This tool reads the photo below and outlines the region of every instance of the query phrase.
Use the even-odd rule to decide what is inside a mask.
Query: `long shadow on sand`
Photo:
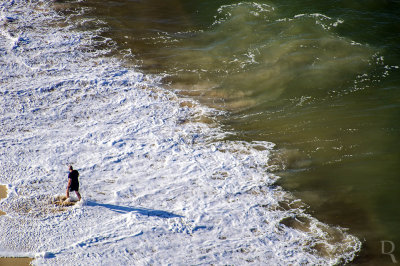
[[[142,215],[152,216],[156,216],[162,218],[181,218],[185,216],[178,215],[170,212],[168,212],[159,210],[155,210],[143,208],[135,208],[116,205],[99,203],[91,201],[87,201],[85,206],[91,206],[95,207],[96,206],[103,207],[116,212],[119,213],[123,214],[127,213],[134,212],[138,213]]]

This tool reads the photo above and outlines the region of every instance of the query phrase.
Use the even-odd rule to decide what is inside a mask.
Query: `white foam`
[[[240,264],[249,263],[282,265],[295,264],[332,264],[353,259],[360,248],[360,240],[338,229],[333,229],[316,220],[297,207],[283,208],[280,202],[288,202],[294,206],[296,201],[290,202],[290,194],[271,184],[278,178],[269,172],[268,158],[274,144],[267,142],[222,141],[226,133],[216,126],[195,122],[205,115],[212,116],[214,111],[198,104],[191,108],[179,104],[184,101],[160,87],[157,77],[148,76],[125,67],[116,59],[104,57],[111,48],[99,49],[100,44],[95,41],[96,31],[77,31],[74,27],[80,18],[65,18],[53,11],[43,2],[15,1],[1,4],[0,21],[7,21],[1,27],[0,54],[1,94],[0,115],[0,155],[2,167],[0,182],[8,184],[9,194],[0,204],[7,215],[0,217],[0,256],[27,254],[35,258],[34,264],[58,265],[62,264],[107,265],[112,263],[125,264]],[[65,192],[67,180],[67,166],[71,162],[80,173],[82,202],[71,207],[62,207],[51,204],[53,195]],[[309,231],[304,231],[282,224],[282,220],[289,217],[302,217],[310,223]],[[329,256],[320,256],[311,246],[322,243],[330,246]],[[341,241],[333,241],[329,229],[341,235]]]
[[[245,8],[249,10],[249,14],[253,16],[262,18],[263,19],[268,20],[271,12],[275,10],[275,8],[267,4],[261,4],[254,2],[240,2],[236,4],[226,5],[222,5],[217,11],[217,15],[213,18],[215,18],[215,20],[213,24],[214,25],[220,24],[235,16],[237,12],[236,11],[241,8]]]
[[[293,17],[293,19],[288,18],[288,21],[290,21],[294,19],[305,18],[311,18],[316,21],[315,22],[316,24],[321,26],[324,30],[329,30],[333,27],[336,27],[341,24],[345,21],[341,19],[337,19],[335,20],[332,18],[323,14],[317,13],[312,13],[310,14],[298,14]]]

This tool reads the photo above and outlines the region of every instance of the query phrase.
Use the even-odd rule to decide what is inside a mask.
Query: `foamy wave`
[[[277,177],[270,173],[268,161],[273,144],[268,142],[223,141],[226,135],[213,120],[214,111],[189,100],[183,100],[162,88],[157,77],[148,76],[125,67],[117,60],[106,56],[112,48],[109,41],[98,37],[97,30],[76,30],[82,23],[77,12],[67,18],[55,13],[50,3],[40,1],[34,2],[16,1],[1,4],[1,35],[0,50],[3,56],[1,63],[0,155],[2,166],[0,182],[8,185],[8,197],[0,203],[0,208],[8,214],[0,218],[0,255],[35,254],[35,264],[58,265],[62,263],[92,265],[118,263],[141,264],[228,264],[261,263],[278,265],[299,264],[331,264],[352,260],[360,248],[360,241],[339,228],[329,227],[307,214],[303,205],[289,194],[273,184]],[[67,166],[70,162],[79,170],[83,203],[67,206],[54,204],[54,196],[64,192],[66,184]]]
[[[266,4],[262,4],[254,2],[240,2],[240,3],[229,5],[222,5],[217,11],[218,15],[214,17],[215,19],[213,25],[221,24],[229,19],[242,19],[244,13],[240,12],[240,9],[245,9],[249,11],[246,15],[258,17],[268,20],[271,14],[270,12],[274,11],[274,7]]]

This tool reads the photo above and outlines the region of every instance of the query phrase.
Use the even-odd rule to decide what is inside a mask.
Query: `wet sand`
[[[0,258],[0,266],[23,266],[30,265],[30,263],[34,260],[31,258]]]
[[[6,186],[2,185],[0,185],[0,200],[4,198],[6,198],[7,194],[7,190]],[[5,214],[4,212],[0,210],[0,216],[2,215],[6,215]],[[2,265],[1,263],[0,261],[0,265]]]
[[[0,258],[0,266],[21,266],[30,265],[30,263],[34,260],[31,258]],[[6,186],[2,185],[0,185],[0,199],[6,198],[7,196],[7,190]],[[0,216],[6,214],[0,210]]]
[[[5,198],[7,195],[7,190],[6,186],[2,185],[0,185],[0,199]]]

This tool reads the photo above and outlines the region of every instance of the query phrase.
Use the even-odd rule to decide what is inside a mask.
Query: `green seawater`
[[[120,52],[143,72],[165,76],[163,84],[183,97],[193,98],[204,104],[227,112],[217,119],[225,129],[235,133],[230,139],[250,141],[264,140],[276,143],[276,150],[271,161],[275,166],[276,174],[282,177],[279,184],[309,205],[309,211],[323,222],[344,227],[363,241],[363,248],[353,265],[392,265],[391,256],[382,253],[382,241],[391,241],[395,246],[393,253],[400,262],[400,174],[399,135],[400,125],[400,1],[379,0],[351,1],[328,0],[310,1],[241,1],[145,0],[139,1],[105,0],[88,0],[78,4],[89,8],[85,16],[106,21],[107,28],[103,34],[117,43]]]

